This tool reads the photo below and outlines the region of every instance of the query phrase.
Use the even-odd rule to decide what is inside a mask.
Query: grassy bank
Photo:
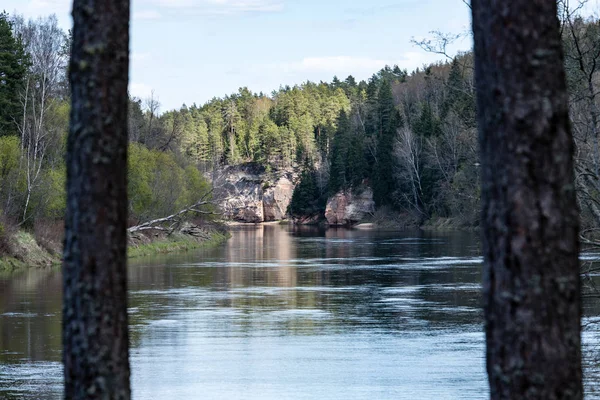
[[[37,239],[33,234],[23,231],[17,231],[3,237],[3,250],[0,256],[0,275],[9,274],[13,272],[30,268],[46,268],[61,264],[61,258],[62,238],[57,238],[52,242],[42,239]],[[128,248],[128,258],[132,258],[166,253],[188,251],[201,248],[209,248],[218,246],[224,243],[231,236],[227,231],[217,228],[203,229],[204,234],[200,237],[178,232],[168,236],[144,237],[145,241],[132,240]]]
[[[60,256],[53,254],[48,250],[42,247],[36,240],[34,236],[30,233],[22,231],[18,231],[5,238],[5,249],[4,253],[0,258],[0,272],[10,272],[31,267],[49,267],[53,265],[60,264]]]
[[[208,248],[215,247],[224,243],[229,239],[230,235],[228,232],[215,231],[210,231],[208,238],[198,238],[187,234],[177,233],[153,241],[149,243],[128,246],[128,258],[133,258],[158,254],[162,254],[176,252],[188,251],[201,248]]]

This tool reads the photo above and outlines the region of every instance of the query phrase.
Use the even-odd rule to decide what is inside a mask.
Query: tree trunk
[[[127,136],[129,40],[129,0],[74,0],[73,9],[74,28],[70,78],[72,94],[71,120],[67,154],[67,203],[63,279],[64,294],[63,327],[65,399],[130,399],[126,295],[127,161]]]
[[[581,399],[583,395],[580,341],[581,304],[578,254],[579,250],[578,234],[579,226],[573,171],[573,142],[569,122],[565,76],[555,0],[472,0],[472,6],[482,173],[482,223],[483,227],[485,327],[487,344],[487,367],[492,399]]]

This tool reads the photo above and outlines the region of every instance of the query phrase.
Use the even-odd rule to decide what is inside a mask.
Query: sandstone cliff
[[[367,217],[373,214],[375,210],[375,203],[373,199],[373,192],[371,188],[365,188],[359,191],[348,190],[339,192],[328,200],[325,212],[325,217],[330,226],[348,226],[362,221]]]
[[[253,163],[248,163],[237,166],[228,166],[219,171],[214,183],[214,196],[220,208],[224,218],[233,221],[245,223],[254,223],[278,221],[286,218],[287,210],[299,175],[293,169],[282,169],[270,171],[266,171],[264,167]]]

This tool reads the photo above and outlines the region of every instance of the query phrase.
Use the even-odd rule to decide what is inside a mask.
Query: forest
[[[292,86],[283,86],[269,94],[252,92],[247,86],[229,95],[163,112],[155,94],[146,99],[129,98],[129,209],[131,225],[167,215],[190,205],[210,191],[210,175],[224,166],[254,162],[270,169],[292,168],[302,173],[288,212],[293,216],[322,213],[328,197],[342,190],[360,191],[371,186],[378,210],[402,215],[418,225],[441,219],[450,220],[455,228],[479,226],[480,178],[478,153],[472,52],[448,55],[445,48],[456,37],[437,33],[430,39],[416,44],[444,59],[410,72],[398,66],[386,66],[367,80],[333,77],[331,82],[307,82]],[[65,207],[65,156],[70,107],[67,73],[70,33],[60,30],[55,16],[33,20],[4,13],[0,18],[1,63],[7,72],[0,82],[0,204],[5,223],[32,229],[63,218]],[[576,168],[578,197],[586,230],[600,226],[600,153],[597,99],[597,71],[600,58],[599,26],[597,20],[569,12],[562,15],[562,35],[570,99],[570,113],[577,146]]]
[[[300,376],[309,358],[308,384],[293,384],[293,393],[322,393],[311,383],[324,380],[336,393],[357,381],[356,392],[397,397],[408,390],[379,373],[388,365],[413,388],[417,380],[410,370],[426,364],[426,387],[446,374],[430,362],[462,370],[462,357],[448,352],[449,347],[469,348],[478,368],[483,367],[483,332],[490,399],[583,399],[582,326],[598,323],[593,314],[583,317],[582,275],[598,295],[591,271],[581,268],[581,259],[598,258],[580,245],[593,242],[600,225],[600,147],[597,92],[600,47],[598,19],[584,16],[565,1],[503,3],[495,0],[463,1],[472,11],[473,52],[448,54],[448,46],[460,36],[438,33],[413,44],[443,59],[410,72],[397,65],[384,67],[366,80],[334,77],[331,82],[306,82],[264,94],[242,88],[230,95],[164,112],[155,94],[142,100],[128,95],[130,0],[73,0],[73,32],[61,31],[54,16],[32,20],[4,13],[0,17],[0,256],[11,233],[33,233],[38,241],[64,236],[61,271],[45,271],[60,278],[62,312],[39,311],[44,317],[60,315],[62,329],[61,356],[65,398],[131,398],[130,331],[151,339],[151,380],[163,372],[190,375],[195,382],[206,372],[210,353],[236,355],[222,345],[243,336],[244,359],[232,368],[244,373],[243,385],[228,387],[225,368],[214,382],[220,392],[248,390],[254,380],[263,391],[272,378],[273,357],[260,368],[260,354],[284,349],[282,361],[298,353],[303,360],[283,369]],[[134,231],[157,221],[181,220],[188,212],[212,214],[210,202],[216,175],[225,168],[255,164],[266,171],[293,170],[298,177],[287,213],[293,218],[322,214],[327,200],[341,192],[372,192],[378,215],[412,222],[413,226],[480,227],[480,244],[474,237],[454,242],[426,231],[367,232],[347,229],[307,229],[308,237],[289,227],[263,225],[235,232],[240,240],[217,255],[188,254],[168,270],[127,263]],[[41,299],[33,289],[49,283],[26,276],[31,286],[16,284],[4,293],[26,286],[28,296],[15,301],[19,312],[2,313],[12,318],[27,318],[27,338],[20,341],[31,349],[35,314],[20,311]],[[187,364],[195,364],[189,373],[181,366],[190,349],[160,345],[159,336],[177,344],[202,344]],[[331,379],[325,372],[339,368],[339,360],[349,359],[357,378]],[[387,357],[360,365],[356,356],[362,348]],[[314,313],[310,330],[284,330]],[[302,251],[282,249],[270,239],[284,236]],[[152,314],[153,322],[129,325],[141,313]],[[281,313],[260,297],[264,293],[285,307]],[[338,328],[320,330],[330,320],[347,327],[348,336]],[[135,275],[165,280],[138,286]],[[479,393],[466,391],[463,379],[456,394],[487,394],[477,381]],[[366,294],[349,303],[336,302],[336,296],[352,296]],[[266,368],[269,382],[247,375],[254,373]],[[596,364],[591,352],[585,358],[587,371]],[[358,351],[341,358],[339,350],[352,347]],[[425,346],[411,332],[427,333]],[[319,344],[316,358],[305,340]],[[167,378],[168,393],[181,386]],[[351,336],[351,346],[339,346],[342,337]],[[301,307],[300,298],[311,298],[311,307]],[[379,315],[389,318],[389,325],[376,323]],[[157,334],[145,334],[152,325],[161,327]],[[265,235],[266,227],[278,229],[278,235]],[[323,345],[336,357],[330,365]],[[142,301],[128,310],[128,298]],[[186,336],[179,336],[173,328],[182,325]],[[194,272],[179,279],[177,269]],[[420,295],[426,307],[413,308]],[[193,288],[193,280],[213,285]],[[366,366],[377,374],[365,379]],[[451,309],[445,327],[441,315]],[[224,335],[210,326],[216,320]],[[450,325],[460,327],[452,339]],[[131,360],[139,363],[139,346]],[[408,337],[409,342],[383,341]],[[433,248],[444,252],[432,258]],[[258,336],[248,328],[261,327]],[[156,348],[165,348],[165,359]]]

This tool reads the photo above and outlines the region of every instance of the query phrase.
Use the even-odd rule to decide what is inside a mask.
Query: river
[[[489,397],[484,364],[484,336],[482,332],[480,244],[476,233],[383,232],[337,229],[295,229],[286,226],[270,225],[235,229],[227,244],[217,249],[148,258],[129,263],[129,303],[133,399],[322,399],[483,399]],[[0,279],[0,399],[60,399],[62,381],[60,323],[61,283],[60,270],[33,270]],[[585,326],[586,378],[588,398],[595,397],[598,332],[595,328],[600,312],[597,300],[587,300]]]

